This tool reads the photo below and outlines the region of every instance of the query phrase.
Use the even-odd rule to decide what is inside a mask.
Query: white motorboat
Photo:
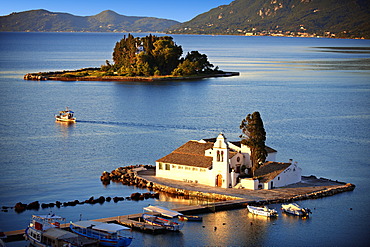
[[[274,209],[269,209],[267,206],[261,207],[247,205],[248,210],[253,214],[258,215],[260,215],[268,217],[273,217],[278,216],[277,211]]]
[[[56,121],[65,122],[76,122],[76,117],[74,117],[74,112],[67,107],[66,110],[62,111],[60,111],[58,115],[55,115],[55,117]]]
[[[282,208],[283,212],[294,215],[304,217],[308,217],[311,212],[311,210],[307,208],[304,208],[295,203],[291,203],[287,204],[282,204]]]

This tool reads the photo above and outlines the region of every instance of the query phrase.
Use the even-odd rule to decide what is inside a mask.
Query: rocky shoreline
[[[93,70],[97,70],[100,68],[82,68],[84,69],[74,70],[68,71],[68,70],[52,72],[47,72],[29,73],[24,76],[24,80],[31,80],[44,81],[48,80],[63,81],[125,81],[148,82],[153,82],[168,81],[179,80],[177,81],[186,80],[192,80],[209,78],[216,77],[223,77],[238,76],[241,74],[238,72],[221,72],[214,74],[202,74],[191,76],[149,76],[151,77],[137,76],[133,77],[113,75],[111,76],[63,76],[63,74],[70,73],[82,73]]]
[[[91,197],[85,200],[75,200],[66,202],[62,202],[58,201],[49,203],[40,203],[39,201],[35,201],[28,204],[20,202],[17,203],[13,206],[2,206],[1,211],[4,212],[8,212],[9,209],[14,209],[15,212],[20,213],[26,210],[36,210],[55,207],[58,208],[62,207],[75,206],[85,204],[103,204],[104,202],[108,202],[112,201],[115,203],[126,200],[135,200],[137,201],[152,198],[159,198],[159,193],[149,193],[151,192],[144,193],[140,193],[136,192],[131,194],[130,196],[124,197],[123,196],[107,197],[101,196],[97,198]]]

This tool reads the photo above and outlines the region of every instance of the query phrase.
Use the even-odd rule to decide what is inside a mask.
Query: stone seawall
[[[206,186],[178,181],[162,179],[158,182],[155,176],[155,166],[147,165],[138,165],[136,166],[121,167],[110,172],[103,172],[101,179],[102,183],[107,183],[111,181],[119,182],[125,185],[135,185],[141,188],[146,188],[158,192],[163,192],[179,196],[192,197],[217,201],[244,200],[251,204],[259,205],[264,204],[284,203],[287,202],[325,197],[348,191],[354,191],[355,185],[348,183],[339,182],[324,178],[319,179],[314,176],[304,177],[305,183],[301,185],[295,185],[291,187],[278,188],[270,190],[261,190],[231,189],[223,189],[215,187]]]

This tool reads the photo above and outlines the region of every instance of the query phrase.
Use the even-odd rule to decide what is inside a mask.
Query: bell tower
[[[212,165],[213,173],[215,181],[215,186],[221,187],[224,188],[229,188],[230,181],[229,166],[229,146],[228,148],[227,140],[223,134],[224,133],[220,133],[216,139],[216,142],[214,143],[213,150],[213,160]]]

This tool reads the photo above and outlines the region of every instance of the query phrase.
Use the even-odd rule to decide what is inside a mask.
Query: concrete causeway
[[[264,202],[269,203],[298,200],[309,199],[332,195],[341,192],[354,190],[355,185],[331,180],[323,178],[317,178],[314,176],[302,176],[302,182],[279,188],[275,188],[270,190],[254,190],[230,188],[227,189],[218,187],[214,187],[195,183],[191,183],[157,177],[155,175],[155,170],[149,169],[147,170],[138,172],[137,177],[138,177],[154,184],[153,189],[172,193],[177,192],[192,196],[208,197],[216,199],[220,198],[220,196],[233,197],[236,199],[243,199],[251,203],[256,202]]]

